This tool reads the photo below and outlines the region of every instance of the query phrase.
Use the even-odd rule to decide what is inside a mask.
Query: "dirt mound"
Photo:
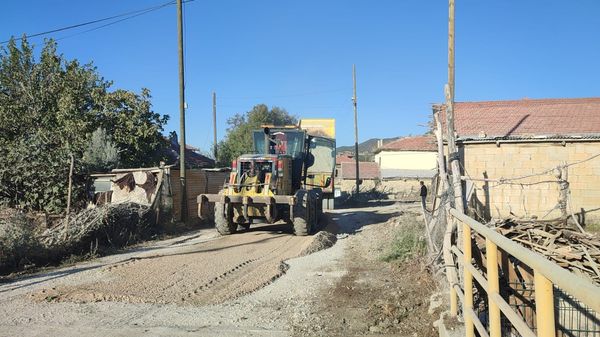
[[[300,256],[304,256],[332,247],[336,243],[337,239],[336,235],[326,231],[321,231],[314,235],[313,240],[300,254]]]

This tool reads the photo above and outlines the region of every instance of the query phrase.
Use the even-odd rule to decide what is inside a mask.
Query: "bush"
[[[151,237],[158,232],[155,219],[155,214],[148,206],[131,203],[123,203],[87,209],[72,215],[67,225],[66,221],[45,230],[35,230],[35,223],[22,212],[13,210],[3,210],[0,215],[0,275],[3,275],[37,266],[59,264],[66,261],[76,261],[94,257],[99,248],[108,252]]]
[[[394,238],[388,250],[388,253],[381,257],[381,260],[388,262],[398,260],[402,262],[412,258],[418,257],[424,255],[427,251],[427,245],[422,233],[424,232],[423,227],[416,224],[407,224],[406,226],[402,226],[400,231],[396,233]]]
[[[42,254],[42,248],[34,233],[34,224],[21,213],[17,213],[5,219],[0,219],[0,274],[10,271],[20,269],[28,265],[32,265]]]

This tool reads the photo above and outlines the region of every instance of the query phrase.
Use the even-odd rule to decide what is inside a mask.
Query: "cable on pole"
[[[118,20],[71,35],[60,38],[58,40],[64,39],[81,34],[99,29],[137,17],[163,8],[175,4],[175,1],[170,1],[159,5],[119,14],[104,18],[94,20],[72,25],[38,33],[28,35],[24,33],[24,37],[14,37],[12,39],[18,41],[23,39],[25,37],[28,38],[43,36],[55,33],[74,29],[116,19]],[[1,45],[8,43],[11,39],[0,42]],[[193,0],[186,0],[184,3],[195,1]]]

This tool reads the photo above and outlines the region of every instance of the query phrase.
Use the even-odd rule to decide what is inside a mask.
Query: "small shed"
[[[157,193],[161,192],[161,207],[167,212],[171,214],[173,219],[178,220],[180,217],[181,191],[179,179],[179,170],[172,166],[125,169],[116,169],[104,174],[93,174],[94,184],[94,203],[99,204],[108,203],[133,202],[150,205]],[[200,193],[218,193],[221,189],[230,172],[230,168],[220,168],[216,169],[190,169],[186,170],[188,220],[190,224],[199,223],[197,197]],[[160,186],[161,191],[158,190],[159,176],[162,170],[163,182]]]

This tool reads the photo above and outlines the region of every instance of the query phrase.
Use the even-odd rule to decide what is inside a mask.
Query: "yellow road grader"
[[[335,165],[335,123],[333,119],[303,119],[298,125],[288,126],[264,126],[263,130],[254,131],[253,136],[255,154],[243,154],[232,162],[232,171],[221,192],[217,194],[202,194],[198,196],[198,215],[203,219],[203,210],[207,209],[209,203],[214,202],[214,218],[217,231],[223,236],[235,233],[239,226],[249,228],[255,220],[271,223],[283,220],[293,227],[294,235],[310,235],[317,229],[323,208],[333,208],[334,177]]]

